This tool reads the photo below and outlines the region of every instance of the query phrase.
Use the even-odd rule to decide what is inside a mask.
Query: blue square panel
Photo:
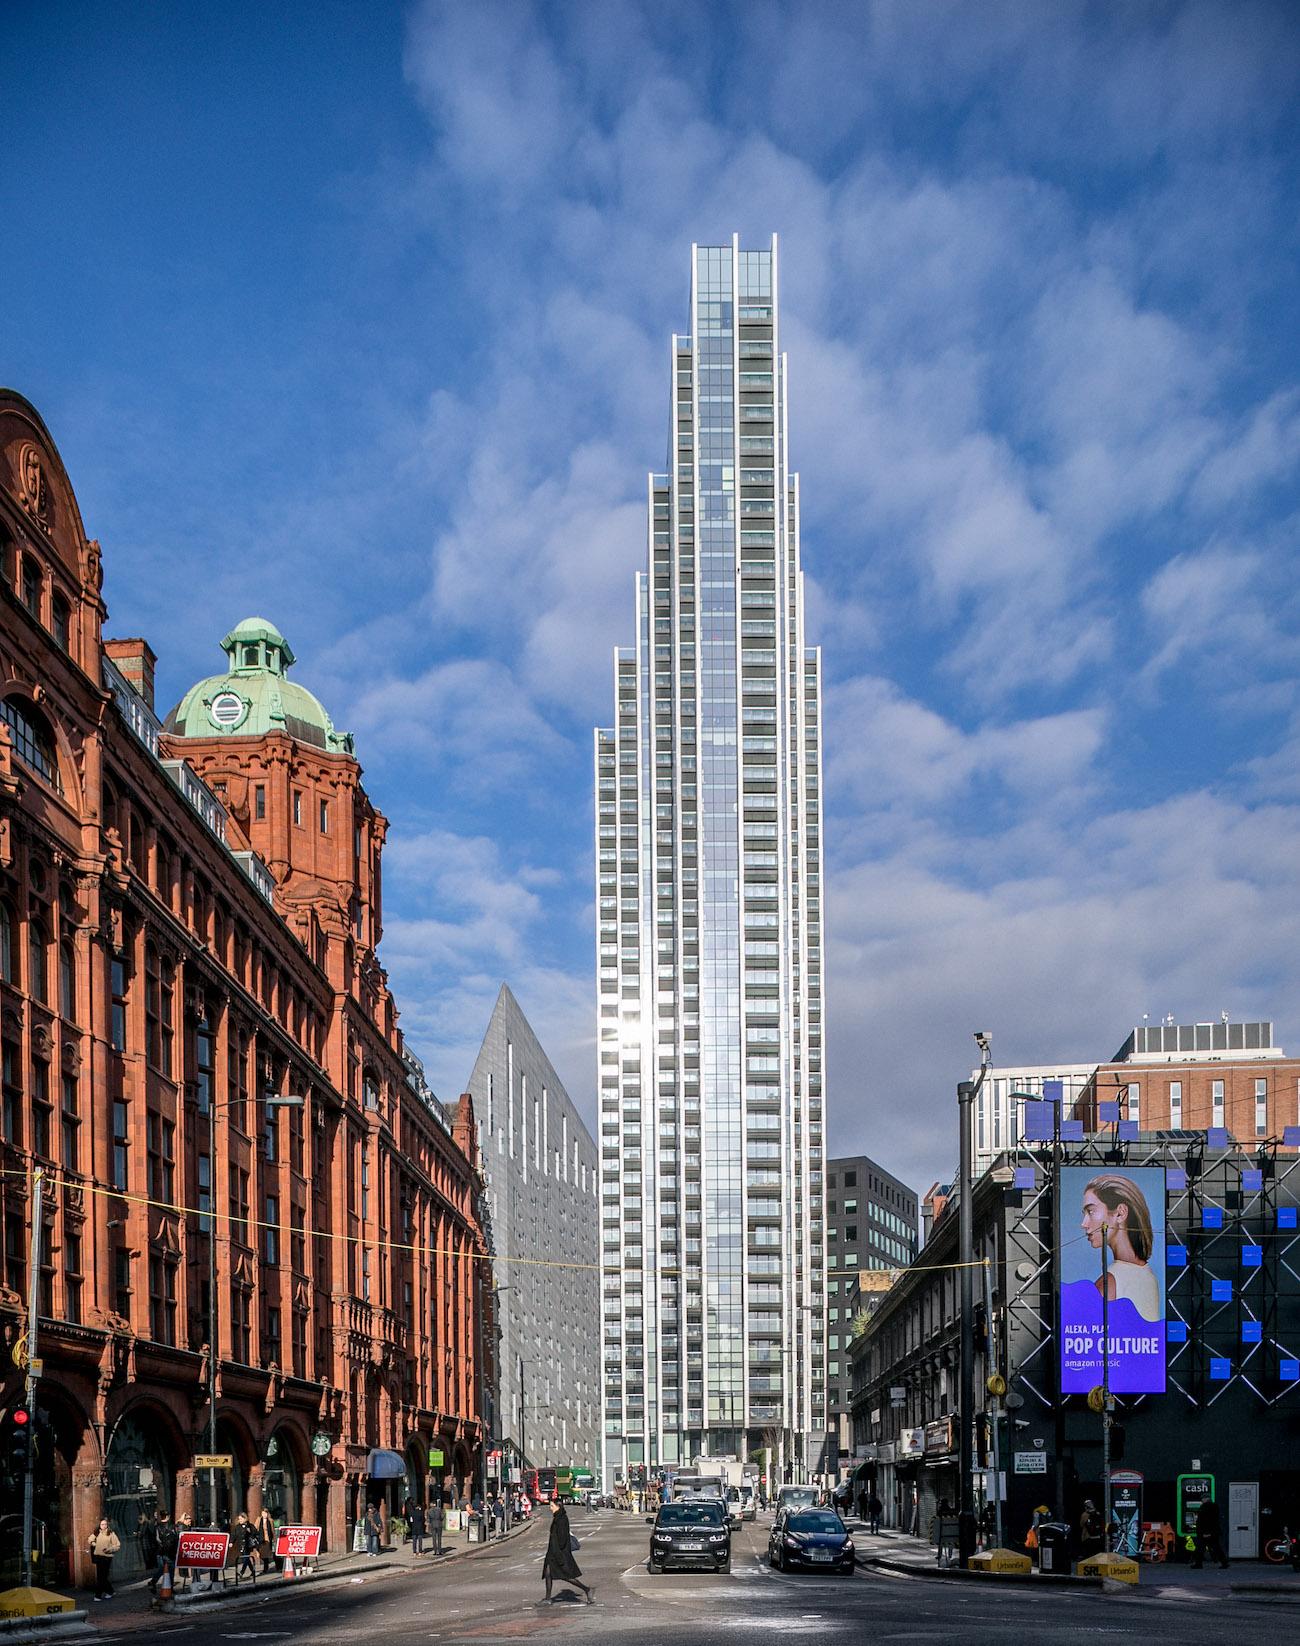
[[[1243,1268],[1258,1268],[1262,1266],[1262,1246],[1247,1244],[1242,1247],[1240,1260]]]
[[[1226,1303],[1232,1300],[1232,1282],[1225,1279],[1211,1279],[1211,1301],[1218,1303]]]
[[[1231,1359],[1224,1357],[1212,1357],[1209,1366],[1209,1377],[1215,1381],[1228,1381],[1232,1375],[1232,1368]]]
[[[1118,1100],[1104,1100],[1099,1102],[1098,1107],[1099,1121],[1104,1124],[1118,1123],[1120,1116],[1120,1106]]]
[[[1060,1103],[1063,1099],[1063,1080],[1045,1080],[1042,1085],[1042,1096],[1045,1101]]]
[[[1263,1188],[1263,1173],[1261,1169],[1255,1168],[1246,1168],[1241,1171],[1241,1187],[1244,1192],[1260,1192]]]
[[[1170,1268],[1186,1267],[1187,1261],[1187,1247],[1180,1245],[1169,1245],[1166,1250],[1166,1265]]]
[[[1167,1342],[1172,1343],[1183,1343],[1187,1341],[1188,1332],[1187,1323],[1181,1320],[1171,1318],[1167,1322],[1166,1330]]]
[[[1118,1123],[1117,1136],[1120,1141],[1136,1141],[1139,1136],[1139,1125],[1138,1121],[1122,1120]]]
[[[1283,1130],[1283,1144],[1288,1147],[1300,1147],[1300,1125],[1285,1126]]]
[[[1034,1167],[1018,1167],[1014,1169],[1013,1188],[1017,1190],[1033,1190],[1037,1184]]]
[[[1207,1143],[1210,1148],[1221,1149],[1229,1147],[1230,1137],[1226,1128],[1212,1127],[1207,1130]]]
[[[1280,1207],[1277,1212],[1277,1228],[1282,1229],[1295,1229],[1297,1225],[1297,1207]]]
[[[1060,1126],[1060,1136],[1063,1141],[1083,1141],[1085,1134],[1082,1120],[1062,1119]]]
[[[1300,1381],[1300,1359],[1286,1358],[1279,1361],[1279,1376],[1282,1381],[1291,1382]]]
[[[1055,1110],[1046,1103],[1034,1101],[1025,1103],[1023,1107],[1023,1137],[1025,1141],[1051,1141],[1054,1135],[1055,1119]]]
[[[1182,1191],[1187,1188],[1187,1175],[1185,1170],[1176,1168],[1167,1170],[1166,1177],[1166,1187],[1169,1192]]]
[[[1255,1320],[1244,1320],[1241,1325],[1241,1338],[1243,1343],[1256,1344],[1262,1342],[1262,1322]]]
[[[1223,1209],[1217,1206],[1206,1205],[1202,1209],[1201,1226],[1206,1229],[1222,1229],[1224,1225],[1224,1218]]]

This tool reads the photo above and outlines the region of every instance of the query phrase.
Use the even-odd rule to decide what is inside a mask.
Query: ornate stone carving
[[[20,504],[28,515],[44,527],[48,522],[48,490],[45,480],[40,450],[34,443],[26,442],[19,448],[17,460],[18,495]]]

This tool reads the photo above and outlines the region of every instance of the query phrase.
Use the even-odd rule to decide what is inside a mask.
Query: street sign
[[[309,1559],[315,1558],[320,1554],[321,1528],[317,1526],[287,1526],[280,1527],[277,1533],[274,1553],[278,1558]]]
[[[213,1531],[187,1531],[180,1534],[177,1547],[176,1564],[177,1568],[218,1571],[224,1568],[229,1553],[230,1533]]]
[[[429,1467],[435,1469],[442,1469],[444,1466],[444,1453],[439,1449],[431,1449],[428,1455]]]
[[[1016,1451],[1014,1455],[1014,1463],[1013,1472],[1018,1475],[1047,1475],[1047,1455],[1045,1451]]]
[[[43,1358],[31,1358],[28,1365],[28,1374],[31,1379],[39,1379],[43,1374]]]
[[[193,1467],[197,1469],[212,1469],[229,1470],[233,1469],[233,1454],[199,1454],[193,1458]]]
[[[313,1437],[311,1443],[311,1452],[318,1457],[323,1457],[328,1455],[332,1449],[333,1442],[328,1434],[319,1430]]]

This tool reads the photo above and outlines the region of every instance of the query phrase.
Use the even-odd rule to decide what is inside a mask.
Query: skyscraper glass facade
[[[602,1306],[606,1468],[610,1480],[640,1465],[682,1465],[701,1453],[744,1453],[768,1445],[790,1473],[814,1466],[825,1432],[823,1173],[820,654],[804,645],[798,481],[788,468],[785,358],[780,354],[777,241],[768,248],[693,247],[690,334],[672,338],[670,461],[648,484],[648,569],[637,577],[637,646],[615,653],[616,724],[595,734],[602,1176]]]

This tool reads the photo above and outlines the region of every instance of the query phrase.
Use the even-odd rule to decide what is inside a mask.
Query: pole
[[[28,1414],[28,1449],[23,1488],[23,1584],[30,1589],[33,1579],[34,1473],[35,1466],[37,1367],[39,1363],[38,1325],[39,1321],[39,1278],[42,1252],[44,1172],[38,1166],[33,1176],[33,1199],[28,1286],[28,1364],[26,1380],[26,1402]]]
[[[216,1154],[216,1102],[210,1090],[208,1094],[209,1190],[208,1229],[208,1269],[209,1291],[208,1330],[209,1344],[208,1385],[209,1406],[208,1447],[209,1455],[215,1455],[217,1448],[217,1370],[218,1354],[216,1225],[215,1212],[217,1175]],[[209,1526],[215,1530],[217,1523],[217,1469],[213,1465],[209,1469],[208,1494]]]
[[[965,1569],[975,1549],[975,1522],[973,1500],[974,1346],[973,1298],[973,1212],[971,1118],[975,1086],[969,1080],[957,1084],[959,1111],[959,1213],[960,1321],[958,1562]]]
[[[478,1341],[480,1418],[480,1527],[485,1530],[487,1523],[487,1477],[489,1436],[487,1370],[485,1347],[488,1335],[485,1314],[487,1304],[488,1288],[484,1283],[484,1259],[476,1254],[475,1261],[475,1273],[478,1290],[477,1331]]]
[[[1000,1434],[1001,1398],[995,1395],[991,1398],[990,1413],[993,1495],[995,1510],[995,1547],[1001,1548],[1003,1536],[1003,1503]],[[986,1257],[983,1269],[983,1282],[985,1314],[986,1351],[985,1360],[986,1380],[1000,1370],[1000,1355],[995,1355],[994,1348],[991,1273],[991,1261]]]
[[[1103,1487],[1103,1550],[1109,1551],[1112,1500],[1110,1470],[1111,1404],[1109,1377],[1109,1231],[1103,1223],[1102,1234],[1102,1461]]]

